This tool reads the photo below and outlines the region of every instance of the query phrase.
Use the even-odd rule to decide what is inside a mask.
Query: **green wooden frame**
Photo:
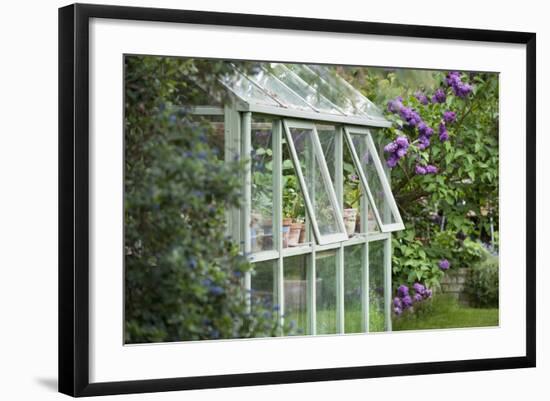
[[[285,300],[284,267],[286,257],[302,255],[307,256],[306,294],[307,298],[307,325],[305,335],[317,335],[316,291],[317,257],[319,253],[331,250],[335,251],[336,319],[335,334],[345,334],[345,272],[346,268],[345,251],[348,246],[361,246],[361,330],[366,333],[370,332],[369,321],[370,294],[369,271],[369,244],[380,240],[384,245],[384,309],[385,331],[391,331],[391,305],[392,293],[391,270],[391,232],[404,228],[385,172],[369,130],[361,127],[345,125],[335,125],[334,150],[335,175],[333,184],[331,179],[315,123],[309,120],[286,119],[280,116],[272,120],[273,210],[273,249],[252,253],[249,227],[252,209],[251,188],[252,181],[251,170],[247,170],[242,178],[243,186],[243,203],[241,209],[228,211],[228,233],[242,244],[242,251],[252,263],[271,261],[273,270],[273,298],[278,302],[280,325],[285,324]],[[306,190],[301,168],[295,168],[306,206],[306,222],[308,242],[294,247],[283,247],[282,233],[283,205],[283,178],[282,171],[283,143],[287,142],[295,167],[298,166],[298,159],[290,133],[289,128],[309,129],[312,133],[312,151],[319,162],[322,178],[338,217],[338,225],[343,230],[342,235],[322,237],[316,227],[315,210]],[[205,115],[224,115],[226,142],[225,147],[226,161],[247,156],[251,151],[251,138],[253,115],[250,111],[241,111],[238,104],[234,103],[222,109],[208,106],[195,108],[193,113]],[[344,204],[343,155],[345,145],[349,149],[363,189],[360,206],[360,216],[366,216],[371,208],[381,232],[369,232],[367,219],[361,219],[361,233],[350,238],[346,235],[342,215]],[[398,222],[390,225],[382,223],[356,150],[350,135],[365,134],[369,152],[374,158],[376,168],[392,211]],[[250,290],[254,288],[252,275],[248,272],[243,279],[243,286]]]

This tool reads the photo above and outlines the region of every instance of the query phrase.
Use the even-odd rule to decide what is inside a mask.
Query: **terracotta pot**
[[[302,228],[302,224],[300,223],[294,223],[290,225],[289,233],[288,246],[296,246],[299,244],[299,240]]]
[[[347,208],[349,209],[344,209],[344,221],[346,229],[347,234],[348,236],[352,236],[355,232],[357,213],[358,212],[356,208]]]

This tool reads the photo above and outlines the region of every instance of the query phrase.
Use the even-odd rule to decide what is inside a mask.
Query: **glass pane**
[[[323,79],[329,85],[334,88],[333,92],[335,92],[337,102],[332,102],[349,114],[362,114],[374,118],[383,118],[382,112],[370,101],[344,79],[338,75],[335,69],[320,65],[309,65],[309,67]]]
[[[383,225],[395,223],[396,220],[391,210],[388,195],[384,190],[380,177],[376,168],[374,159],[369,146],[368,145],[368,136],[363,134],[350,134],[352,140],[368,184],[374,200],[375,206],[380,216]]]
[[[313,207],[320,234],[325,235],[336,234],[341,232],[337,222],[336,208],[332,203],[327,186],[332,184],[324,181],[321,172],[321,165],[314,150],[313,141],[314,130],[310,129],[294,128],[289,128],[292,140],[296,149],[299,165],[296,167],[301,169],[305,182],[305,187],[303,190],[307,191]]]
[[[267,69],[280,80],[297,94],[301,96],[304,100],[318,110],[322,112],[339,115],[344,115],[336,106],[323,96],[320,92],[316,90],[296,74],[289,69],[283,64],[271,63]]]
[[[337,332],[336,301],[336,250],[317,253],[316,258],[316,322],[317,334],[333,334]]]
[[[282,167],[283,189],[282,193],[283,201],[282,244],[284,248],[304,245],[310,241],[308,238],[309,234],[306,229],[305,203],[294,166],[291,160],[290,150],[286,142],[283,148],[283,160]]]
[[[251,175],[252,179],[251,194],[252,203],[251,206],[251,214],[250,231],[251,251],[256,252],[274,249],[273,232],[273,174],[272,167],[273,163],[272,148],[272,120],[253,117],[251,131]]]
[[[364,290],[363,269],[363,261],[364,245],[345,246],[344,257],[344,285],[345,333],[358,333],[363,332],[363,321],[362,298],[362,294]]]
[[[385,241],[381,241],[369,242],[369,297],[370,302],[369,309],[369,331],[374,332],[385,331],[384,296],[384,249]]]
[[[323,152],[327,165],[333,184],[335,184],[335,168],[336,170],[335,161],[335,143],[336,127],[329,125],[324,125],[316,124],[316,127]]]
[[[251,289],[252,309],[256,305],[260,304],[265,308],[273,310],[275,316],[277,315],[278,307],[278,303],[276,295],[276,263],[273,261],[266,261],[262,262],[254,263],[251,279]]]
[[[271,106],[280,107],[279,103],[265,93],[246,77],[239,72],[235,72],[235,74],[222,77],[221,82],[243,100],[249,103]]]
[[[308,317],[307,312],[307,264],[308,256],[303,255],[284,258],[283,262],[284,276],[284,308],[285,326],[289,326],[292,334],[297,335],[302,335],[307,333],[307,321]]]
[[[364,192],[348,146],[346,143],[343,148],[343,160],[344,198],[344,205],[343,216],[347,234],[351,237],[362,232],[363,232],[361,224],[362,196]]]
[[[286,86],[272,74],[263,69],[259,68],[255,73],[247,76],[265,91],[267,94],[281,103],[285,106],[306,111],[315,111],[303,99]]]

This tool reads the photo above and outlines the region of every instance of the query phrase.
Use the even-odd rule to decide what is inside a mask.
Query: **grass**
[[[317,318],[317,334],[335,334],[336,332],[335,310],[319,310],[316,312]],[[359,333],[363,332],[362,327],[362,322],[360,305],[358,309],[346,309],[344,319],[345,333]],[[369,323],[371,332],[384,331],[384,314],[371,304],[370,313],[370,321]],[[289,314],[287,317],[288,321],[294,321],[299,322],[298,315],[294,314]],[[306,330],[298,324],[298,328],[305,330],[298,334],[302,334]]]
[[[499,326],[499,312],[497,308],[486,309],[478,308],[473,308],[460,305],[456,299],[448,295],[439,295],[433,298],[431,310],[419,315],[403,315],[399,317],[393,316],[392,327],[394,331],[454,328]]]
[[[449,295],[442,294],[434,297],[430,307],[416,314],[405,314],[400,317],[393,316],[392,327],[393,331],[438,329],[474,327],[484,327],[499,326],[499,312],[497,308],[488,309],[467,307],[459,304],[455,298]],[[317,334],[336,334],[335,310],[317,310]],[[346,309],[345,314],[345,333],[361,333],[361,309]],[[371,304],[369,325],[371,332],[384,331],[384,316],[375,306]],[[298,315],[290,314],[287,319],[301,322]],[[304,327],[306,321],[302,320],[302,324]],[[298,324],[298,328],[305,328]]]

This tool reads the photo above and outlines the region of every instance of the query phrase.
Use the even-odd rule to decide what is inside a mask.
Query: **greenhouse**
[[[391,331],[391,233],[404,227],[392,193],[376,130],[390,125],[376,106],[329,67],[316,65],[265,63],[249,72],[233,63],[231,72],[218,79],[229,95],[210,104],[193,105],[192,114],[210,121],[214,134],[208,140],[226,161],[250,158],[243,180],[243,200],[241,209],[227,212],[229,233],[234,241],[241,244],[243,252],[255,266],[243,279],[243,284],[250,295],[250,308],[257,302],[273,304],[281,320],[297,329],[298,334],[325,334]]]

